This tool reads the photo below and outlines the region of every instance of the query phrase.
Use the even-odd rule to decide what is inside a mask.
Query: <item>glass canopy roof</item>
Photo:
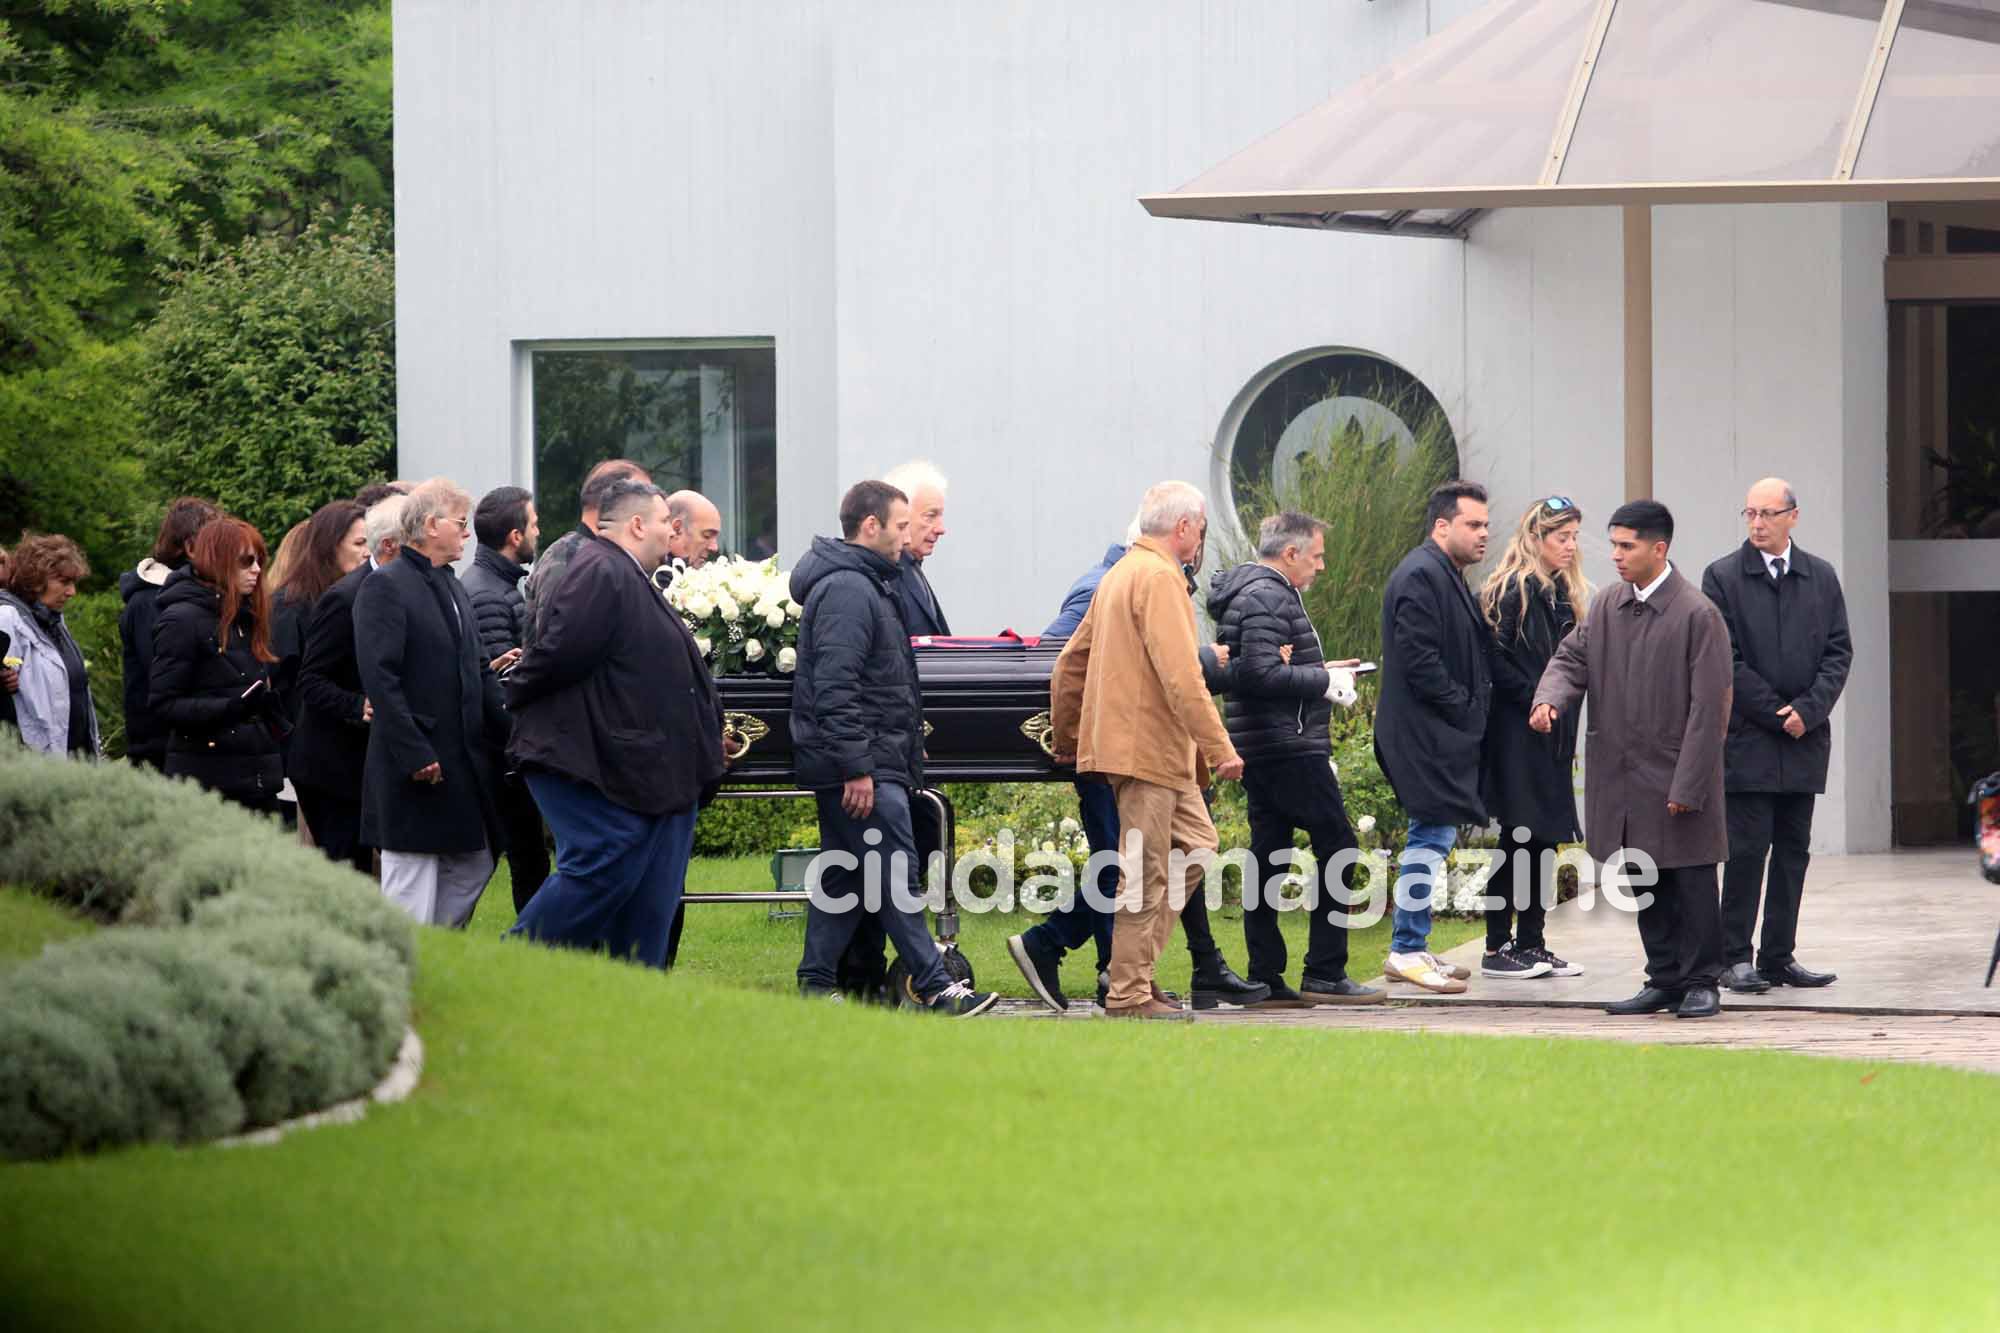
[[[1462,235],[1480,212],[1496,207],[1594,204],[1844,200],[1932,201],[2000,198],[2000,0],[1496,0],[1174,192],[1141,198],[1153,215],[1417,235]]]

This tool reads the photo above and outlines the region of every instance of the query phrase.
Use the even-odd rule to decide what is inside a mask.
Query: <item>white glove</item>
[[[1352,708],[1357,701],[1356,678],[1351,670],[1343,668],[1331,668],[1329,672],[1329,684],[1324,696],[1327,700],[1344,708]]]

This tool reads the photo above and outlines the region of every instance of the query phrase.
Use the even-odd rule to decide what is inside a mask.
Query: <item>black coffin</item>
[[[1063,640],[1034,644],[1003,641],[973,645],[919,645],[915,651],[923,696],[928,783],[1070,781],[1074,770],[1055,766],[1047,749],[1050,677]],[[732,753],[747,739],[750,748],[730,767],[724,786],[792,785],[791,677],[737,676],[717,678],[725,718],[725,745]]]

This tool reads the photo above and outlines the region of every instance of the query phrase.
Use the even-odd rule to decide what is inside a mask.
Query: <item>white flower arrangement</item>
[[[789,673],[796,671],[798,623],[803,608],[789,598],[790,571],[778,569],[776,557],[757,562],[740,557],[721,557],[697,568],[680,569],[664,598],[689,628],[714,675]]]

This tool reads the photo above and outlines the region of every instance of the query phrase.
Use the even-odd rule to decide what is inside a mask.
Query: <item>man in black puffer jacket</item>
[[[836,995],[836,970],[863,911],[878,917],[910,974],[913,997],[939,1013],[965,1017],[987,1011],[998,997],[974,992],[949,977],[929,933],[913,879],[918,863],[910,812],[910,794],[923,783],[922,702],[914,655],[896,602],[897,559],[910,521],[907,496],[883,482],[866,480],[849,489],[840,506],[843,542],[819,537],[791,574],[791,597],[803,606],[790,720],[797,785],[815,791],[824,852],[846,854],[846,866],[818,864],[819,883],[808,906],[806,939],[797,979],[806,995]],[[888,873],[866,876],[862,869],[873,856]],[[862,897],[868,879],[880,886],[876,903]]]
[[[1332,767],[1329,725],[1333,701],[1354,702],[1352,674],[1330,668],[1300,596],[1324,567],[1325,523],[1306,515],[1280,512],[1260,524],[1258,560],[1214,575],[1208,607],[1233,663],[1233,683],[1226,721],[1232,743],[1243,759],[1253,862],[1265,886],[1244,882],[1244,925],[1251,982],[1269,985],[1272,996],[1258,1007],[1365,1004],[1382,1001],[1383,991],[1357,984],[1346,976],[1348,950],[1346,905],[1332,899],[1324,875],[1345,852],[1341,883],[1352,892],[1356,841]],[[1287,951],[1270,891],[1290,864],[1272,858],[1293,848],[1294,832],[1308,831],[1320,881],[1309,919],[1309,939],[1301,987],[1294,991],[1286,982]]]

